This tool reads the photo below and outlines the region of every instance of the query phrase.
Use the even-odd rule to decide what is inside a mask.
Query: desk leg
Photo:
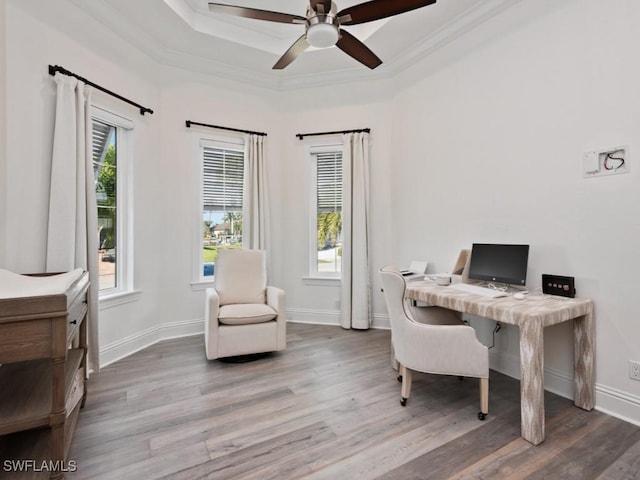
[[[520,369],[521,377],[520,381],[521,393],[521,434],[524,439],[535,445],[542,443],[545,438],[544,383],[544,353],[543,328],[540,321],[531,320],[523,323],[520,327]]]
[[[585,315],[574,320],[574,379],[575,383],[574,404],[578,407],[589,411],[594,408],[595,398],[595,392],[594,363],[595,359],[594,348],[594,325],[593,312],[590,312]]]

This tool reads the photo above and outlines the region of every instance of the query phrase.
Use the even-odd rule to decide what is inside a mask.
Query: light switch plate
[[[593,151],[583,153],[583,173],[586,177],[596,175],[600,169],[598,152]]]

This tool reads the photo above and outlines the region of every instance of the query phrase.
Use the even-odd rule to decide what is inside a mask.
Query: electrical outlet
[[[640,362],[632,361],[630,359],[629,364],[629,377],[632,379],[640,381]]]
[[[335,309],[340,310],[341,308],[341,300],[335,300]]]

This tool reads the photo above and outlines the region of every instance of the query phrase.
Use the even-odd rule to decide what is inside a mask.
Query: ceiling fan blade
[[[318,13],[328,14],[330,12],[331,8],[331,0],[310,0],[310,5],[313,10]],[[317,8],[321,7],[322,12]]]
[[[403,13],[433,4],[437,1],[435,0],[373,0],[350,7],[338,12],[337,17],[345,17],[348,15],[352,18],[339,22],[343,25],[355,25],[385,18]]]
[[[304,24],[306,22],[306,18],[301,16],[265,10],[214,3],[208,3],[211,12],[231,15],[260,20],[282,23]]]
[[[294,43],[276,63],[271,69],[283,69],[291,63],[302,53],[307,49],[310,45],[306,38],[306,34],[304,34],[298,39]]]
[[[341,50],[369,68],[374,69],[383,63],[367,46],[355,37],[345,30],[340,30],[340,37],[336,45]]]

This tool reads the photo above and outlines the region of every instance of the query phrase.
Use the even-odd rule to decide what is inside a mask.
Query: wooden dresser
[[[88,273],[80,271],[59,275],[16,276],[16,280],[37,283],[36,293],[50,279],[62,278],[66,282],[61,293],[46,294],[0,299],[0,478],[64,478],[67,471],[75,470],[75,463],[68,459],[68,453],[79,412],[86,396],[85,384],[87,333],[87,305]]]

